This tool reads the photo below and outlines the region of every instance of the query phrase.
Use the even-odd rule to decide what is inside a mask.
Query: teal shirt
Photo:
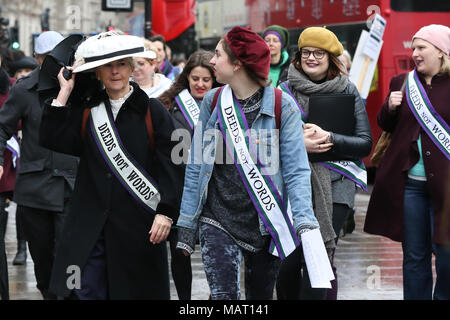
[[[419,138],[417,141],[419,153],[420,157],[418,161],[408,172],[408,174],[416,176],[426,177],[425,172],[423,160],[422,151],[421,140],[421,136],[419,136]]]
[[[272,81],[271,85],[275,87],[277,86],[277,85],[281,70],[281,68],[284,64],[288,62],[289,56],[289,55],[286,50],[282,50],[281,55],[281,63],[274,65],[271,64],[269,74],[269,80],[273,80]]]

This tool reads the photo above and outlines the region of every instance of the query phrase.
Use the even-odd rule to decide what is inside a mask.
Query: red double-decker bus
[[[411,57],[412,52],[410,48],[412,35],[423,26],[431,24],[437,24],[450,25],[450,0],[245,0],[249,18],[249,27],[256,32],[260,32],[269,25],[276,24],[286,27],[290,32],[291,45],[289,51],[297,51],[297,39],[304,28],[311,26],[326,26],[335,33],[348,51],[353,55],[355,51],[362,29],[368,30],[367,23],[377,13],[387,20],[387,24],[383,39],[384,43],[379,58],[376,72],[372,84],[372,88],[367,100],[367,110],[372,130],[373,139],[375,144],[381,132],[376,121],[376,116],[389,90],[389,82],[394,75],[411,70],[415,67]],[[368,156],[365,160],[367,168],[372,166]]]

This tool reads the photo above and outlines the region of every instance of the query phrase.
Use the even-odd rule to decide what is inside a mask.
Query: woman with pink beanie
[[[411,72],[394,77],[390,84],[390,91],[378,115],[378,123],[382,129],[391,133],[391,142],[378,167],[375,182],[367,212],[364,230],[369,233],[381,235],[402,242],[403,254],[403,287],[405,300],[416,299],[424,300],[433,299],[450,299],[450,223],[445,223],[450,217],[450,208],[444,206],[446,192],[450,187],[450,103],[450,28],[442,25],[429,25],[420,29],[412,38],[412,58],[416,66]],[[433,294],[432,253],[435,255],[436,282]]]

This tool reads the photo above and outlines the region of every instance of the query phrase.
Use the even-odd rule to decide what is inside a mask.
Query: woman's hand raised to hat
[[[73,72],[70,79],[66,80],[63,75],[63,72],[65,68],[63,67],[58,74],[57,78],[58,78],[60,89],[58,96],[56,100],[63,105],[67,105],[66,104],[74,87],[75,83],[75,75]],[[71,71],[74,69],[71,67],[66,67]]]
[[[330,142],[330,138],[331,134],[323,129],[316,125],[311,123],[304,124],[303,133],[303,137],[305,146],[308,153],[322,153],[328,151],[332,148],[333,144]]]

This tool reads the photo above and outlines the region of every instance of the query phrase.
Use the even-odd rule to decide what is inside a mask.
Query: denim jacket
[[[303,125],[300,112],[293,99],[283,92],[282,97],[280,138],[278,140],[274,109],[274,87],[265,87],[260,110],[250,130],[252,139],[257,144],[257,154],[263,154],[270,149],[269,157],[272,162],[265,166],[266,171],[270,177],[281,196],[285,198],[284,189],[287,193],[293,216],[293,225],[298,235],[302,229],[314,229],[320,227],[313,213],[311,193],[310,170],[307,154],[303,141]],[[199,218],[206,202],[208,186],[212,173],[218,143],[224,143],[219,127],[217,112],[217,107],[211,113],[211,107],[214,95],[218,87],[207,93],[203,100],[199,117],[199,121],[195,129],[190,151],[189,161],[187,165],[180,214],[177,224],[181,232],[186,232],[188,228],[192,234],[196,232]],[[263,236],[269,234],[259,217],[260,231]],[[181,243],[177,246],[191,252],[192,246],[187,247]]]

